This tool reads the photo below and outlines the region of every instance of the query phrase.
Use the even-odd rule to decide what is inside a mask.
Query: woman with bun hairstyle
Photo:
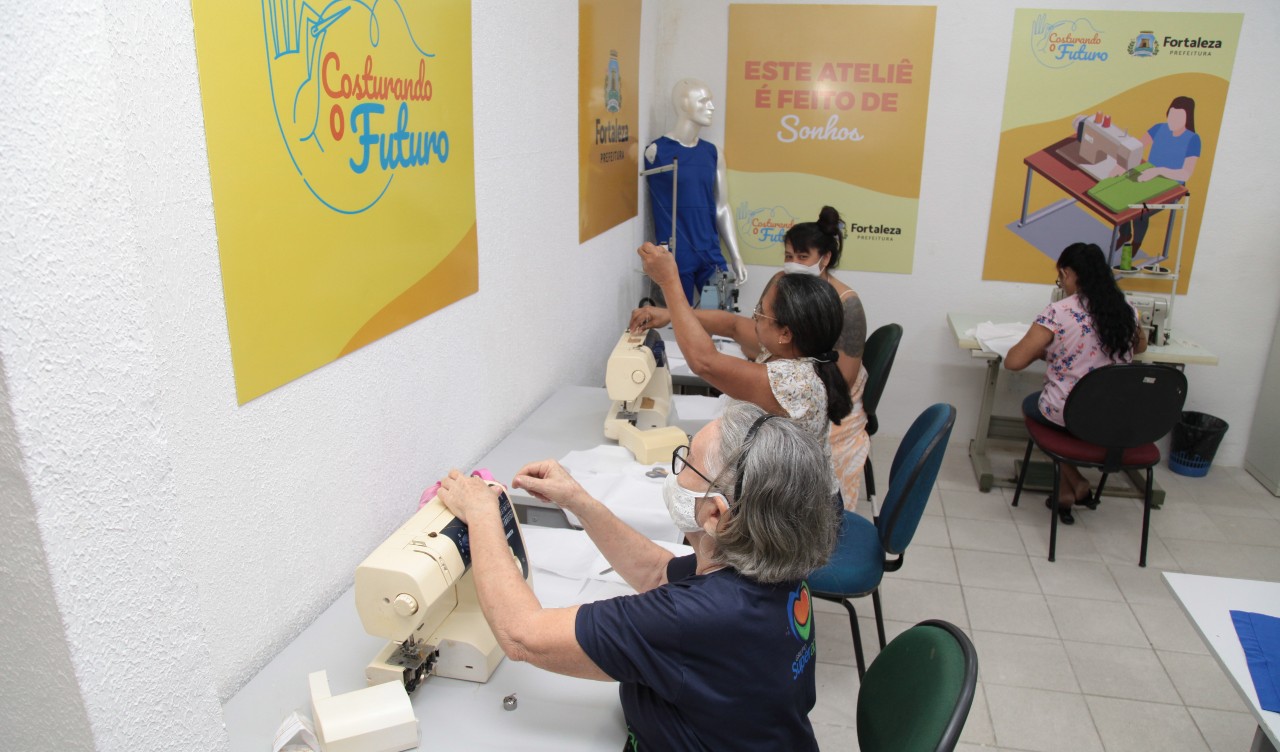
[[[1117,285],[1100,247],[1095,244],[1075,243],[1064,249],[1057,262],[1057,284],[1066,293],[1066,297],[1046,307],[1021,341],[1012,348],[1004,361],[1005,369],[1021,371],[1038,359],[1044,359],[1048,365],[1043,390],[1028,396],[1023,403],[1024,415],[1046,426],[1064,430],[1063,410],[1068,396],[1078,381],[1094,369],[1115,363],[1131,363],[1133,355],[1144,352],[1147,345],[1145,330],[1138,324],[1137,313]],[[1061,523],[1074,524],[1072,508],[1077,502],[1093,509],[1097,506],[1090,484],[1073,465],[1062,463],[1062,480],[1056,507]],[[1046,498],[1046,507],[1055,508],[1054,499]]]
[[[830,273],[838,266],[843,250],[844,224],[837,210],[824,205],[816,222],[797,223],[785,235],[783,273],[796,273],[813,275],[828,283],[837,294],[842,306],[842,331],[836,345],[839,369],[850,388],[851,413],[830,428],[830,441],[834,470],[840,482],[843,501],[848,511],[854,511],[860,492],[864,466],[870,451],[870,440],[866,430],[867,418],[862,405],[862,397],[868,375],[862,365],[867,329],[865,312],[860,298],[854,290]]]
[[[731,398],[753,403],[771,414],[793,418],[819,441],[829,459],[831,454],[828,438],[831,425],[846,419],[852,408],[848,386],[838,364],[836,346],[842,327],[841,303],[832,286],[812,276],[783,273],[770,281],[750,318],[723,311],[694,311],[683,296],[674,256],[666,249],[648,242],[638,250],[646,274],[661,287],[670,308],[643,307],[633,312],[630,324],[632,332],[672,325],[678,345],[692,372]],[[751,361],[719,352],[715,347],[708,328],[723,336],[734,336]],[[833,496],[840,489],[833,470],[829,480]]]

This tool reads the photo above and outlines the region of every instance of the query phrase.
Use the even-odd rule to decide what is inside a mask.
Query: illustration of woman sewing
[[[1191,97],[1179,96],[1173,99],[1166,112],[1166,121],[1154,124],[1140,139],[1149,152],[1148,161],[1153,165],[1136,176],[1138,182],[1146,182],[1158,177],[1164,177],[1185,185],[1195,171],[1202,149],[1202,140],[1196,132],[1194,122],[1195,102]],[[1114,248],[1118,250],[1131,243],[1132,255],[1136,257],[1149,228],[1151,212],[1144,211],[1140,216],[1122,226]]]

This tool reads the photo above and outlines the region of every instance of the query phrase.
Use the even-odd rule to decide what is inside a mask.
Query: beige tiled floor
[[[1013,491],[978,492],[964,442],[950,445],[935,491],[901,570],[886,575],[881,589],[888,639],[927,617],[953,621],[970,635],[979,653],[979,687],[959,749],[1016,752],[1145,752],[1151,749],[1240,752],[1248,749],[1256,726],[1232,685],[1211,656],[1160,577],[1162,570],[1280,581],[1280,502],[1242,470],[1215,466],[1205,478],[1189,479],[1157,467],[1157,481],[1167,492],[1165,507],[1154,512],[1147,568],[1137,567],[1141,502],[1107,495],[1097,511],[1079,509],[1075,526],[1059,528],[1057,562],[1047,562],[1048,518],[1041,493],[1029,493],[1017,509],[1009,506]],[[818,601],[818,703],[811,716],[822,749],[857,750],[854,720],[858,683],[846,614],[840,605]],[[871,600],[855,600],[868,662],[878,652]],[[894,447],[882,440],[875,444],[876,475],[884,492]]]

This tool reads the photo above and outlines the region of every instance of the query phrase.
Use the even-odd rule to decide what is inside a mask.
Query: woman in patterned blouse
[[[1010,350],[1004,362],[1005,368],[1015,371],[1024,369],[1036,360],[1045,359],[1047,366],[1044,388],[1023,400],[1024,415],[1047,426],[1063,429],[1062,411],[1068,395],[1080,378],[1096,368],[1114,363],[1126,363],[1146,349],[1146,332],[1138,323],[1137,313],[1116,284],[1102,251],[1096,244],[1075,243],[1064,249],[1057,262],[1057,284],[1067,296],[1047,306],[1021,341]],[[1094,509],[1097,503],[1091,493],[1091,485],[1073,465],[1062,463],[1063,481],[1060,487],[1057,508],[1062,523],[1073,524],[1072,505],[1079,503]],[[1046,499],[1046,505],[1052,507],[1052,499]]]

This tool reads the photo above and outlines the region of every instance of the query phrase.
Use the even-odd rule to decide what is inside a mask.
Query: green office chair
[[[872,437],[878,430],[876,410],[886,385],[888,376],[892,368],[903,333],[902,325],[891,323],[878,328],[866,339],[862,362],[868,374],[862,397],[863,408],[867,418],[867,434]],[[876,497],[873,467],[869,451],[864,467],[864,475],[869,499]]]
[[[856,712],[858,745],[861,752],[951,752],[956,747],[976,692],[978,660],[973,644],[956,626],[942,620],[927,620],[905,631],[888,644],[871,664],[860,687]]]

